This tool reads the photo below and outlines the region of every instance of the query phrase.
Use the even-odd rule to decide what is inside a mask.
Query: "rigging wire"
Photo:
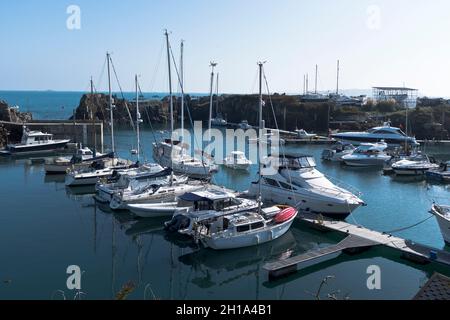
[[[122,87],[118,78],[114,64],[111,57],[110,58],[113,71],[116,80],[121,94],[121,96],[124,101],[125,105],[130,121],[130,123],[134,132],[136,132],[136,130],[128,105],[123,93]]]
[[[176,63],[174,55],[171,47],[169,44],[169,48],[172,59],[174,64],[174,68],[176,72],[178,81],[180,85],[181,93],[183,95],[185,95],[184,90],[180,76]],[[185,105],[186,108],[192,129],[194,129],[194,126],[189,107],[187,101]],[[206,173],[207,171],[205,164],[205,161],[201,158],[202,165],[205,171]],[[197,145],[197,148],[199,148],[199,144],[194,134],[194,145]],[[214,181],[214,177],[212,176],[210,177],[211,181]],[[199,149],[203,150],[203,147]]]

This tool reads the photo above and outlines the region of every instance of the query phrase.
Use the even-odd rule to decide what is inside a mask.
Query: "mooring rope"
[[[410,226],[393,230],[391,231],[384,232],[385,234],[389,234],[396,233],[398,232],[407,230],[415,227],[424,223],[434,217],[434,215],[430,215],[430,216],[423,220]]]

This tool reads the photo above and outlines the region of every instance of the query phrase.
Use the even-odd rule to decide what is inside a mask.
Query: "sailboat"
[[[215,164],[190,156],[187,151],[187,145],[181,141],[176,141],[171,138],[163,141],[153,143],[153,157],[156,162],[163,166],[172,168],[175,173],[184,174],[192,178],[208,180],[218,169]],[[169,77],[169,97],[170,103],[171,135],[174,131],[173,98],[172,93],[171,65],[170,58],[170,43],[169,43],[168,34],[166,40],[167,46]],[[181,119],[182,131],[184,128],[184,99],[183,50],[183,43],[182,41],[181,50],[181,66],[180,85],[182,94],[181,97],[181,105],[182,115]]]
[[[211,119],[211,125],[213,126],[220,127],[227,126],[227,120],[224,119],[221,113],[220,114],[218,110],[219,100],[219,73],[217,73],[216,86],[216,109],[215,111],[216,115],[215,117]]]
[[[131,161],[120,159],[115,156],[114,122],[113,108],[114,108],[111,85],[111,73],[110,67],[111,59],[109,51],[106,55],[107,59],[108,78],[109,96],[110,123],[111,133],[111,145],[113,157],[109,162],[94,162],[90,168],[71,171],[66,176],[65,182],[66,186],[79,186],[94,185],[103,178],[109,178],[117,171],[131,168],[139,166],[133,164]]]
[[[287,206],[280,205],[262,208],[261,195],[260,192],[257,200],[258,208],[248,210],[231,214],[227,212],[215,211],[211,211],[208,218],[196,221],[193,233],[196,240],[201,242],[203,246],[218,250],[223,250],[254,246],[274,240],[285,234],[291,226],[298,213],[297,209]],[[260,93],[259,114],[260,118],[259,125],[261,135],[263,129],[262,112],[262,71],[263,63],[259,62],[260,79]],[[261,161],[260,166],[259,174],[261,177]]]

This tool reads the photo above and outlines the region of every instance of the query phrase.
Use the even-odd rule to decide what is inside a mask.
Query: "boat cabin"
[[[45,144],[50,142],[53,141],[53,135],[51,134],[45,133],[38,131],[31,131],[26,127],[24,125],[23,132],[21,143],[24,145]]]
[[[315,168],[316,164],[315,160],[313,156],[305,155],[284,155],[286,156],[281,156],[279,157],[280,167],[283,168],[294,169],[294,170],[298,169]]]
[[[259,230],[265,228],[265,221],[263,217],[255,212],[244,212],[242,213],[220,217],[208,226],[208,234],[214,234],[220,232],[227,231],[233,234],[237,235],[248,232],[254,230]]]
[[[238,206],[241,202],[236,198],[234,194],[225,191],[219,190],[204,190],[202,191],[198,191],[185,194],[179,197],[179,206],[185,207],[188,206],[192,206],[194,209],[194,211],[207,211],[209,210],[220,211],[232,206]]]

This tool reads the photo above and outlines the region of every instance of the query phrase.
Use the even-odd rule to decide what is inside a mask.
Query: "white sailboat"
[[[234,151],[224,159],[224,166],[228,167],[229,168],[237,170],[248,170],[248,168],[252,165],[252,161],[248,160],[246,157],[244,152],[238,151]]]
[[[110,125],[111,131],[111,146],[113,157],[110,162],[95,163],[90,168],[72,171],[67,174],[65,181],[66,186],[79,186],[94,185],[99,182],[103,178],[109,178],[118,170],[128,169],[133,166],[131,161],[119,159],[115,155],[114,121],[113,108],[115,107],[113,101],[111,83],[111,72],[110,68],[111,58],[109,52],[106,54],[107,60],[108,79],[109,97]]]
[[[217,172],[217,166],[210,162],[198,159],[189,155],[187,151],[187,145],[179,141],[174,141],[170,138],[160,142],[153,143],[153,157],[156,162],[165,167],[170,167],[176,173],[199,179],[209,179],[213,173]],[[171,135],[174,130],[173,99],[172,90],[170,51],[170,47],[168,35],[166,35],[167,52],[168,58],[169,82],[169,95],[170,105],[171,127]],[[182,42],[181,59],[181,66],[180,85],[182,94],[181,105],[182,114],[181,118],[182,130],[184,127],[184,107],[183,54],[183,44]]]

